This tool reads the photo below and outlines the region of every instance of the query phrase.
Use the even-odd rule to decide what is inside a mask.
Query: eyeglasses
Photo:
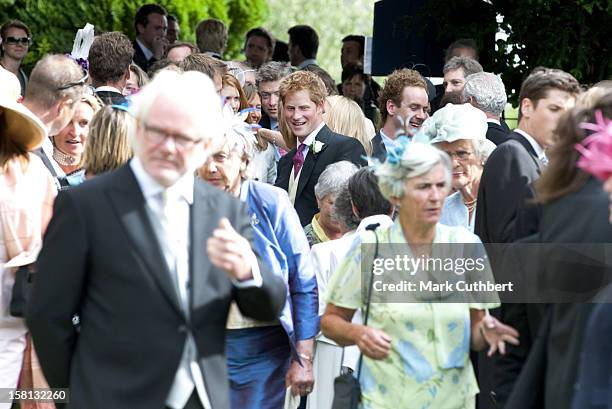
[[[68,89],[72,87],[85,85],[89,77],[89,75],[87,71],[86,70],[84,77],[75,82],[72,82],[57,88],[59,90],[64,90]]]
[[[7,44],[14,45],[20,44],[23,45],[30,45],[31,43],[31,38],[29,37],[14,37],[10,36],[5,39]]]
[[[455,158],[459,161],[465,161],[469,159],[473,152],[463,151],[452,152],[446,151],[446,152],[452,160],[453,159]]]
[[[165,131],[159,128],[142,123],[142,125],[145,131],[145,137],[151,142],[156,145],[161,143],[165,141],[166,139],[171,138],[173,139],[176,146],[183,150],[188,149],[192,147],[196,144],[202,141],[202,139],[194,139],[183,135],[177,134],[172,134]]]

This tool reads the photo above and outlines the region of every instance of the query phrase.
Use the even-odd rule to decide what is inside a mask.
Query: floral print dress
[[[392,338],[390,355],[382,360],[373,360],[364,356],[360,380],[362,391],[362,408],[367,409],[458,409],[475,407],[475,396],[479,391],[469,355],[470,339],[470,309],[496,308],[499,304],[435,303],[428,302],[412,303],[381,303],[371,302],[368,326],[382,330]],[[375,238],[371,232],[366,232],[356,239],[348,256],[331,277],[326,296],[327,302],[343,308],[358,309],[364,307],[361,280],[362,243],[375,243]],[[452,227],[437,224],[434,243],[480,243],[478,237],[461,227]],[[401,228],[397,220],[390,228],[377,230],[379,243],[406,243]]]

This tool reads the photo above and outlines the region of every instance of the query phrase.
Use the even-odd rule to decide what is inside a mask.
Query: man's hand
[[[248,241],[234,230],[227,218],[221,218],[218,229],[214,229],[213,236],[207,240],[207,253],[212,264],[226,272],[230,278],[240,281],[248,280],[253,278],[252,271],[252,267],[257,261]]]
[[[164,54],[165,51],[169,43],[166,37],[164,36],[156,36],[153,41],[153,45],[152,43],[153,48],[151,51],[153,52],[153,56],[158,60],[163,58]]]
[[[391,337],[381,330],[365,326],[361,326],[357,338],[355,339],[355,343],[363,354],[372,359],[380,360],[385,358],[389,355],[391,347]]]
[[[302,365],[297,361],[293,360],[287,373],[285,381],[286,387],[291,386],[291,391],[292,395],[296,395],[305,396],[312,392],[314,383],[314,380],[312,368],[312,363],[308,360],[302,358]]]

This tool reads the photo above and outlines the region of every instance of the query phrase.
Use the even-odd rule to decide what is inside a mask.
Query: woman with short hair
[[[55,160],[66,175],[67,186],[76,186],[84,181],[83,156],[87,143],[91,120],[100,107],[100,104],[96,98],[92,96],[84,94],[80,102],[78,103],[71,120],[57,135],[52,136],[52,140],[54,148],[53,153],[53,159]]]
[[[314,188],[314,192],[319,210],[313,217],[311,223],[304,227],[304,230],[310,246],[319,243],[340,238],[344,232],[339,224],[332,216],[332,210],[335,201],[339,194],[345,187],[349,179],[358,169],[354,164],[348,161],[341,161],[328,165],[321,174]]]
[[[381,193],[398,208],[399,215],[392,226],[361,233],[354,242],[351,251],[331,277],[326,294],[327,307],[321,322],[323,334],[343,346],[357,344],[363,356],[359,373],[363,408],[394,409],[401,403],[410,402],[410,407],[451,408],[474,408],[478,386],[469,356],[470,349],[479,350],[489,345],[489,355],[499,350],[504,354],[506,342],[517,343],[518,333],[487,314],[485,309],[499,306],[496,292],[476,298],[450,291],[418,291],[419,278],[436,277],[440,280],[461,280],[458,269],[432,271],[440,276],[430,276],[429,268],[415,270],[416,279],[409,273],[400,277],[401,267],[385,271],[374,279],[372,258],[403,254],[411,259],[444,258],[452,253],[460,259],[476,255],[485,256],[477,236],[462,227],[450,227],[439,223],[442,207],[451,184],[451,162],[445,153],[428,145],[410,141],[405,137],[400,137],[396,148],[389,151],[386,162],[376,167]],[[394,302],[385,302],[385,298],[370,303],[367,326],[350,322],[354,313],[366,305],[364,294],[383,275],[391,282],[407,277],[417,286],[417,291],[404,293]],[[486,260],[480,278],[493,280]],[[377,292],[377,297],[390,297],[394,293]],[[439,302],[445,300],[464,300],[459,303]],[[447,246],[454,243],[467,243],[461,246]],[[475,254],[464,252],[471,246]]]
[[[315,275],[311,265],[309,247],[298,216],[284,190],[267,184],[249,180],[249,165],[254,152],[254,138],[247,124],[238,122],[218,141],[207,161],[197,172],[201,178],[245,202],[255,234],[254,244],[263,261],[273,273],[283,277],[287,287],[286,304],[277,320],[270,322],[258,322],[243,316],[235,304],[231,306],[227,324],[227,353],[231,393],[231,407],[235,409],[274,409],[283,407],[287,386],[291,386],[292,395],[306,395],[312,391],[313,382],[312,367],[314,338],[319,331],[318,301]]]
[[[452,167],[452,188],[455,192],[450,194],[444,203],[440,223],[452,226],[462,226],[473,232],[474,228],[479,185],[484,165],[490,154],[496,146],[486,138],[487,127],[486,116],[483,112],[469,104],[456,105],[448,104],[436,112],[424,122],[419,137],[426,137],[431,144],[447,153],[451,159]]]

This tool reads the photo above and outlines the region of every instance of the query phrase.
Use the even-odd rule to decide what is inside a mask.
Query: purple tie
[[[302,143],[298,146],[297,151],[293,158],[294,177],[297,177],[304,163],[304,157],[303,152],[307,147],[307,145]]]

